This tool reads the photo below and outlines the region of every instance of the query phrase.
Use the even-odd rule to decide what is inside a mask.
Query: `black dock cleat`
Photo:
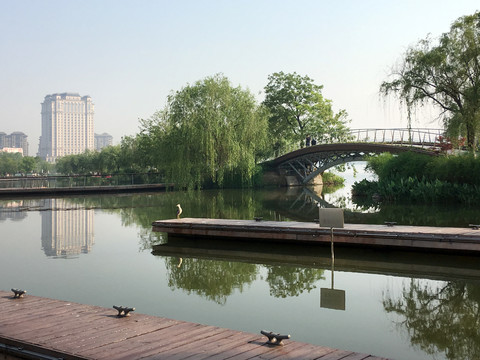
[[[264,331],[266,330],[261,330],[261,334],[267,336],[268,339],[267,344],[272,345],[284,345],[283,342],[283,340],[288,339],[290,339],[290,335],[281,335],[276,333],[270,332]]]
[[[114,304],[113,308],[117,310],[118,312],[117,316],[119,317],[123,317],[130,316],[130,312],[136,311],[135,310],[135,308],[120,306],[115,306]]]
[[[12,287],[11,291],[12,290],[14,294],[13,298],[23,298],[26,293],[26,290],[17,289],[13,289]]]

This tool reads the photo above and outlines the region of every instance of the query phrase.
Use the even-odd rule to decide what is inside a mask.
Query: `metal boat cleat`
[[[283,342],[283,340],[288,339],[290,339],[290,335],[281,335],[277,333],[270,332],[263,330],[261,330],[261,334],[267,336],[268,340],[267,344],[272,345],[284,345]]]
[[[384,222],[385,224],[386,225],[390,227],[392,227],[398,223],[396,222],[390,221],[386,221]]]
[[[16,298],[23,298],[26,293],[26,290],[17,289],[12,288],[11,291],[13,291],[14,295],[13,297]]]
[[[478,230],[480,227],[480,225],[474,224],[469,224],[469,227],[473,229],[471,230]]]
[[[112,307],[118,311],[117,317],[123,317],[130,316],[130,312],[136,311],[135,310],[135,308],[121,306],[117,306],[115,305]]]

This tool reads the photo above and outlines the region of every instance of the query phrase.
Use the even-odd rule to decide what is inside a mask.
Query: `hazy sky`
[[[191,0],[159,1],[149,0],[0,0],[0,132],[22,131],[28,135],[30,146],[29,156],[36,154],[41,133],[41,105],[45,96],[52,93],[73,92],[91,96],[95,106],[95,133],[111,133],[116,144],[125,135],[134,135],[139,129],[138,119],[150,117],[154,112],[163,108],[168,94],[205,77],[221,72],[235,85],[250,89],[261,101],[264,97],[263,90],[269,74],[280,71],[309,75],[317,84],[324,85],[323,95],[333,101],[334,108],[347,110],[353,128],[406,126],[406,115],[400,111],[394,100],[385,101],[378,94],[379,86],[408,47],[430,34],[434,38],[449,30],[451,23],[459,17],[471,14],[480,9],[480,0],[291,0]],[[416,126],[439,127],[438,122],[432,122],[432,114],[426,112],[417,115]]]

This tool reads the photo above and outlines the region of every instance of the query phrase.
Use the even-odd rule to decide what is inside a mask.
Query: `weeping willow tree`
[[[409,112],[409,123],[411,110],[416,106],[422,106],[429,103],[441,110],[441,114],[447,130],[447,134],[452,137],[466,136],[468,147],[473,150],[476,146],[480,123],[480,11],[472,15],[461,17],[453,23],[448,33],[444,33],[437,42],[429,38],[422,40],[415,46],[407,50],[402,61],[391,73],[391,80],[383,82],[380,89],[384,95],[395,94],[406,104]]]
[[[222,75],[215,75],[186,86],[168,97],[165,109],[155,114],[148,120],[141,122],[142,128],[138,136],[139,146],[150,151],[152,161],[158,169],[164,171],[167,178],[180,186],[191,188],[200,188],[206,185],[223,186],[227,182],[248,185],[254,175],[256,164],[266,146],[268,122],[265,109],[259,106],[250,92],[239,87],[232,87],[229,80]]]

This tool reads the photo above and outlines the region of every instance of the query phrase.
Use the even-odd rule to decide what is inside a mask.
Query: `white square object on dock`
[[[340,228],[344,228],[344,216],[343,209],[335,208],[319,208],[319,223],[320,227]]]

